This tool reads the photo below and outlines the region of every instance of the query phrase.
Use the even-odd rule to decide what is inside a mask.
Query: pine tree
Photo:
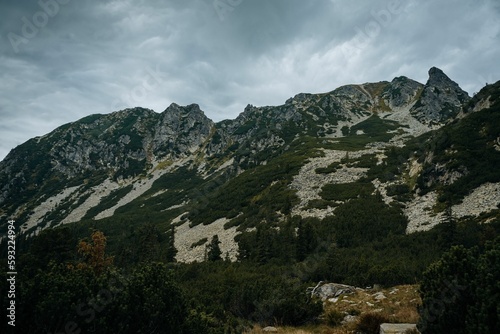
[[[222,252],[219,246],[220,242],[218,236],[219,235],[214,235],[209,245],[207,245],[207,260],[213,262],[217,261],[222,260],[221,256]]]
[[[167,262],[176,262],[176,261],[175,257],[177,253],[177,249],[175,247],[175,227],[172,225],[167,234],[167,245],[166,258]]]
[[[453,217],[451,204],[447,202],[447,206],[443,216],[442,225],[442,232],[439,237],[439,242],[445,249],[449,249],[453,245],[456,243],[457,234],[455,221]]]
[[[422,305],[420,309],[420,320],[418,325],[419,329],[422,333],[466,333],[465,326],[465,321],[468,309],[470,305],[474,304],[474,288],[473,283],[477,273],[477,257],[474,250],[469,250],[462,246],[453,246],[451,250],[443,255],[439,261],[431,265],[424,273],[420,288],[422,300]]]
[[[296,253],[296,257],[298,261],[302,261],[314,250],[317,245],[317,241],[313,227],[310,222],[304,222],[300,221],[298,228],[297,244]]]

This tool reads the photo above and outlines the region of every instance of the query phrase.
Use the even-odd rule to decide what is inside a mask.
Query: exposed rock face
[[[180,156],[185,156],[197,150],[206,140],[214,129],[214,123],[206,117],[197,104],[193,104],[183,107],[176,104],[172,104],[160,115],[159,120],[154,129],[153,136],[151,141],[150,152],[158,158],[165,156],[171,157]]]
[[[140,108],[127,109],[105,115],[91,115],[71,124],[64,125],[45,136],[32,139],[12,150],[0,164],[0,175],[9,180],[1,185],[0,206],[8,195],[15,196],[34,184],[40,184],[52,178],[56,181],[69,180],[92,174],[100,174],[104,179],[108,176],[117,179],[131,177],[143,173],[154,160],[163,158],[178,159],[188,156],[205,142],[214,129],[214,123],[206,117],[196,104],[183,107],[173,104],[162,113],[158,114],[151,110]]]
[[[382,96],[387,102],[388,105],[392,108],[400,108],[413,102],[417,96],[419,92],[423,89],[423,85],[420,83],[403,76],[394,78],[385,90]]]
[[[346,201],[324,201],[320,195],[325,184],[354,183],[369,175],[373,164],[384,164],[391,146],[404,146],[410,138],[416,137],[455,118],[469,97],[439,69],[431,68],[426,86],[405,77],[398,77],[390,81],[343,86],[327,93],[313,94],[300,93],[289,99],[283,105],[258,107],[248,105],[236,119],[213,123],[197,105],[180,106],[174,103],[161,113],[142,108],[132,108],[104,115],[91,115],[73,123],[63,125],[45,136],[32,139],[14,149],[0,164],[0,217],[19,218],[20,232],[32,235],[43,228],[90,219],[105,219],[139,210],[146,214],[154,212],[167,222],[177,224],[176,218],[186,214],[198,226],[177,225],[179,260],[188,262],[202,260],[204,247],[189,247],[207,236],[219,235],[224,250],[233,260],[238,252],[234,237],[242,231],[228,225],[241,223],[236,216],[245,214],[275,184],[283,183],[288,203],[281,208],[293,215],[322,219],[335,213],[335,209]],[[471,175],[474,171],[455,158],[448,162],[441,158],[459,152],[451,146],[444,154],[430,150],[408,160],[408,176],[421,187],[429,187],[427,196],[421,196],[413,186],[404,212],[409,219],[408,232],[427,229],[441,222],[440,215],[431,215],[438,195],[435,188],[439,185],[447,186]],[[228,199],[232,194],[212,196],[246,171],[243,180],[248,180],[250,175],[271,179],[271,185],[262,184],[258,190],[241,189],[244,194],[253,193],[245,204],[232,210],[213,208],[212,198]],[[498,206],[498,183],[473,193],[481,195],[482,203],[465,198],[460,207],[454,207],[457,216],[489,212]],[[477,94],[465,107],[460,117],[468,117],[498,104],[499,83]],[[400,179],[383,182],[376,178],[373,183],[387,203],[398,202],[397,196],[388,195],[387,188],[409,180]],[[500,138],[496,129],[488,126],[488,116],[485,125],[477,129],[483,134],[493,133],[486,143],[500,152]],[[266,169],[262,175],[259,166],[271,166],[278,160],[280,166]],[[356,165],[365,155],[376,157],[376,162],[365,156],[365,165]],[[340,162],[348,153],[353,164]],[[278,210],[275,215],[280,219],[288,214]],[[321,149],[325,155],[317,157]],[[290,168],[284,175],[280,171]]]
[[[485,183],[474,190],[462,200],[462,203],[451,206],[451,212],[453,217],[459,219],[467,216],[476,217],[480,215],[494,210],[500,207],[500,183]],[[412,233],[420,231],[425,231],[429,230],[443,221],[444,217],[443,212],[437,213],[433,213],[433,208],[437,201],[438,196],[436,192],[431,192],[423,196],[419,196],[413,199],[407,206],[404,211],[408,219],[407,233]]]
[[[429,78],[423,89],[420,99],[411,109],[411,114],[421,122],[427,124],[436,125],[447,121],[457,116],[461,109],[463,104],[470,100],[469,95],[459,87],[457,83],[453,81],[441,70],[433,66],[429,71]]]
[[[217,235],[221,243],[220,246],[223,257],[228,256],[233,261],[235,261],[237,256],[238,248],[234,238],[238,233],[236,227],[225,229],[223,225],[230,221],[223,217],[209,225],[198,225],[191,228],[188,221],[176,228],[175,242],[175,246],[178,251],[176,257],[177,261],[182,262],[189,263],[197,261],[200,262],[204,261],[205,251],[206,244],[201,244],[195,247],[191,246],[204,237],[211,241],[212,236]]]
[[[324,168],[334,162],[340,162],[346,155],[346,151],[341,151],[329,150],[324,152],[324,157],[310,158],[310,161],[303,166],[290,184],[290,188],[295,189],[300,201],[292,210],[293,215],[298,215],[304,217],[314,217],[323,218],[333,213],[334,209],[330,207],[324,210],[307,208],[309,202],[313,200],[321,198],[319,194],[323,185],[328,184],[350,183],[358,180],[365,175],[367,168],[346,167],[344,163],[342,168],[330,173],[316,173],[317,168]],[[380,153],[375,149],[350,152],[350,158],[359,158],[364,154]]]
[[[322,300],[326,300],[331,298],[335,298],[343,294],[350,294],[355,292],[356,288],[352,286],[342,284],[334,283],[329,283],[319,282],[317,286],[313,288],[309,288],[310,292],[311,292],[311,296],[315,296],[321,298]]]

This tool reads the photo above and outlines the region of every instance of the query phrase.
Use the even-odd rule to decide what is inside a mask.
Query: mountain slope
[[[92,115],[58,128],[45,136],[32,139],[14,149],[0,164],[0,215],[15,219],[23,235],[33,235],[48,227],[71,223],[98,223],[116,232],[139,221],[148,221],[166,232],[171,224],[178,226],[177,245],[185,249],[178,257],[188,261],[200,259],[199,247],[189,247],[207,236],[203,233],[228,234],[222,246],[234,260],[238,250],[233,243],[235,235],[248,233],[264,222],[271,226],[279,227],[293,216],[323,219],[335,216],[337,210],[363,194],[379,196],[388,210],[395,210],[408,221],[408,232],[427,228],[441,222],[444,204],[458,207],[470,193],[488,183],[498,184],[498,101],[499,84],[486,87],[472,99],[439,69],[432,68],[425,86],[404,76],[383,82],[344,86],[327,93],[317,94],[298,94],[280,106],[255,107],[250,105],[235,119],[215,123],[208,119],[197,105],[181,106],[173,104],[160,114],[147,109],[135,108],[104,115]],[[500,201],[494,192],[484,212],[497,212],[491,207]],[[210,232],[195,225],[210,225],[219,226]]]

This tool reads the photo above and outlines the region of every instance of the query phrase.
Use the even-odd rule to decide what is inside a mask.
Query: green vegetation
[[[219,246],[220,242],[218,238],[218,235],[214,235],[211,241],[207,246],[207,260],[213,262],[222,260],[222,253]]]
[[[428,149],[433,152],[435,157],[431,165],[426,165],[423,172],[417,181],[420,188],[427,192],[434,189],[438,186],[434,180],[436,176],[434,165],[444,165],[449,172],[455,171],[463,175],[457,181],[450,185],[441,188],[441,201],[455,204],[463,198],[471,190],[486,182],[500,182],[500,153],[493,146],[500,132],[500,101],[491,107],[472,114],[467,117],[467,121],[455,123],[448,126],[441,131],[435,133],[427,144]],[[430,183],[431,187],[425,186]]]
[[[208,151],[198,152],[196,160],[161,176],[145,194],[115,212],[113,216],[97,221],[91,218],[111,207],[132,190],[132,184],[114,191],[78,223],[44,231],[37,238],[17,240],[19,266],[17,309],[19,332],[81,332],[160,333],[242,333],[253,324],[293,326],[309,325],[338,326],[346,313],[322,309],[322,303],[310,297],[306,289],[320,281],[331,281],[359,286],[421,284],[422,303],[420,327],[426,332],[498,332],[500,210],[469,218],[455,219],[449,210],[445,211],[445,221],[430,231],[406,235],[407,221],[400,203],[386,204],[371,181],[391,182],[386,193],[399,202],[410,201],[416,192],[438,191],[440,202],[436,207],[445,210],[483,182],[500,182],[500,155],[495,147],[500,129],[500,89],[488,87],[474,98],[476,102],[490,93],[492,106],[411,141],[401,148],[385,149],[386,158],[380,163],[374,153],[352,158],[351,151],[365,149],[368,143],[389,141],[400,129],[398,123],[373,115],[353,127],[341,129],[346,136],[335,141],[325,138],[311,114],[288,110],[291,106],[266,107],[240,124],[234,131],[235,138],[228,142],[221,132],[213,135],[211,143],[229,146],[228,150],[205,160],[213,174],[200,175],[197,165]],[[9,213],[32,197],[37,205],[66,187],[84,184],[78,192],[83,193],[109,176],[138,176],[146,170],[146,159],[132,159],[126,154],[143,150],[141,128],[136,125],[144,110],[134,109],[119,120],[123,133],[114,132],[105,116],[93,115],[79,121],[80,128],[69,134],[67,125],[57,130],[69,140],[88,140],[107,132],[108,145],[119,143],[122,169],[115,173],[101,166],[99,153],[90,154],[88,158],[100,168],[94,171],[84,171],[68,184],[64,174],[53,171],[51,163],[41,152],[50,149],[51,141],[41,141],[41,147],[30,141],[15,149],[30,159],[15,168],[29,170],[27,186],[19,179],[12,185],[20,189],[4,210]],[[320,198],[309,201],[307,208],[335,207],[335,211],[324,219],[293,216],[293,207],[300,201],[290,183],[309,158],[323,155],[321,148],[347,150],[345,158],[317,170],[317,174],[329,174],[345,167],[366,168],[366,176],[356,182],[324,185],[319,191]],[[226,228],[237,226],[238,260],[232,264],[222,252],[218,236],[204,237],[191,244],[191,248],[204,247],[207,261],[200,263],[177,263],[173,220],[177,216],[182,223],[209,224],[220,218],[231,219]],[[335,124],[341,119],[340,106],[328,93],[318,97],[321,103],[307,110]],[[356,325],[358,331],[375,332],[385,315],[370,313],[362,315]],[[61,212],[75,207],[88,197],[81,197],[78,202],[67,200],[47,216],[53,223],[61,219]],[[424,170],[420,176],[408,176],[408,160],[423,164]],[[382,94],[387,82],[365,87],[372,94]],[[261,142],[271,134],[281,137],[278,145],[267,146]],[[462,176],[452,184],[440,182],[451,171]],[[235,163],[227,169],[215,172],[218,166],[232,158]],[[4,273],[0,285],[2,292],[8,289]],[[356,105],[356,112],[362,113],[369,105]],[[82,131],[83,125],[95,125],[91,132]],[[60,164],[67,167],[72,163],[66,160]],[[8,302],[3,293],[2,308]],[[6,182],[6,175],[1,175],[0,183]],[[166,159],[159,169],[170,164]],[[0,253],[6,255],[5,246]]]
[[[324,200],[331,201],[344,201],[350,199],[356,198],[359,196],[364,196],[372,193],[374,190],[373,184],[369,183],[353,182],[354,183],[334,184],[328,184],[323,187],[320,195]]]
[[[470,249],[460,246],[455,246],[448,252],[443,255],[439,261],[430,266],[424,274],[421,287],[423,305],[420,311],[421,317],[418,328],[424,333],[497,333],[500,329],[500,316],[497,302],[500,298],[500,289],[498,285],[500,278],[500,237],[488,243],[481,250],[477,247]]]
[[[388,322],[388,319],[383,315],[379,313],[366,313],[362,314],[359,322],[356,327],[356,330],[366,334],[378,334],[380,331],[380,325],[383,323]]]
[[[203,237],[205,238],[202,238],[196,242],[195,242],[189,247],[191,248],[195,248],[199,246],[201,246],[207,243],[208,239],[209,238]]]
[[[98,205],[93,207],[87,211],[83,219],[91,219],[95,217],[99,213],[116,205],[119,201],[121,199],[133,189],[133,185],[127,185],[129,186],[122,187],[112,191],[109,195],[102,199]]]
[[[101,331],[118,330],[125,332],[136,332],[142,328],[172,328],[181,333],[218,333],[227,332],[240,333],[249,322],[264,325],[301,325],[316,319],[322,311],[321,303],[315,303],[305,293],[305,288],[320,280],[343,282],[363,286],[376,283],[391,285],[406,281],[415,283],[426,266],[435,260],[449,242],[472,244],[491,238],[491,229],[499,226],[458,225],[452,242],[436,238],[444,232],[439,230],[407,236],[394,230],[394,226],[378,227],[378,232],[387,231],[388,235],[373,240],[370,234],[361,235],[357,246],[340,245],[335,239],[347,237],[346,231],[335,226],[342,223],[340,214],[337,221],[320,222],[316,220],[299,221],[297,217],[278,230],[262,226],[248,235],[260,235],[253,240],[261,243],[248,249],[258,250],[256,254],[235,264],[220,260],[214,262],[168,265],[153,264],[155,256],[137,255],[144,260],[124,270],[109,264],[100,274],[55,265],[53,261],[72,264],[76,268],[81,259],[75,251],[76,240],[70,228],[47,230],[23,252],[23,267],[28,264],[33,273],[20,278],[24,297],[18,319],[34,316],[35,323],[26,322],[26,331],[33,331],[31,325],[58,331],[58,324],[74,320],[83,331],[98,323]],[[146,226],[132,238],[142,245],[136,251],[145,254],[152,249],[148,244],[152,239],[151,226]],[[390,207],[383,208],[375,196],[351,200],[349,203],[362,200],[362,206],[373,205],[379,216],[391,220]],[[87,300],[100,297],[99,311]],[[43,305],[34,301],[43,292],[47,301]],[[332,314],[325,319],[332,325],[339,319]],[[359,322],[359,326],[370,325],[374,320],[368,318]],[[327,232],[331,227],[332,242],[326,244]],[[37,310],[24,305],[24,300],[38,306]],[[121,318],[131,312],[138,315],[131,318]],[[43,283],[37,288],[31,284],[32,280]],[[115,256],[115,263],[124,263],[120,256]],[[111,298],[105,294],[106,289],[114,293]],[[151,319],[151,323],[144,323],[142,319]],[[374,216],[371,210],[365,217]],[[88,323],[91,313],[95,317]],[[294,225],[299,227],[296,235]],[[51,253],[59,256],[53,259]],[[482,267],[489,268],[489,262]],[[168,308],[174,302],[176,307]],[[352,225],[352,229],[362,228]],[[118,324],[115,319],[123,319]],[[133,247],[130,241],[126,246]],[[56,315],[47,318],[46,314]],[[165,259],[161,254],[158,259]],[[298,258],[304,254],[303,260]]]
[[[292,207],[297,201],[295,192],[288,187],[294,175],[296,175],[306,159],[317,154],[315,149],[311,151],[311,143],[304,143],[291,152],[285,153],[276,158],[270,160],[267,164],[258,166],[244,172],[218,187],[214,187],[216,191],[201,191],[198,204],[195,204],[189,215],[191,222],[195,225],[204,223],[208,224],[222,217],[237,217],[230,222],[234,226],[250,227],[255,226],[263,220],[278,222],[278,211],[285,215],[289,214]],[[199,188],[204,190],[203,186]]]
[[[348,150],[359,150],[364,149],[367,144],[375,142],[388,142],[397,132],[400,127],[399,123],[390,120],[382,119],[377,115],[375,114],[365,120],[355,125],[348,129],[346,128],[342,128],[342,133],[347,137],[338,138],[338,142],[333,146],[337,149]],[[358,131],[362,131],[363,134],[357,134]]]

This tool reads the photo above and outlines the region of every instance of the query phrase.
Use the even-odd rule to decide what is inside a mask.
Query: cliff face
[[[451,119],[455,118],[461,110],[463,105],[470,100],[469,95],[464,91],[442,71],[434,67],[429,70],[429,79],[425,85],[418,101],[411,109],[411,114],[421,122],[427,124],[435,125],[444,123]]]
[[[180,106],[173,104],[161,113],[139,107],[103,115],[91,115],[75,122],[61,126],[45,136],[34,138],[15,148],[0,164],[0,215],[6,218],[17,218],[22,232],[30,235],[41,229],[67,223],[135,216],[139,219],[150,216],[168,223],[210,224],[216,221],[225,223],[217,225],[222,236],[223,226],[251,226],[262,215],[271,216],[278,221],[286,215],[323,218],[333,214],[346,200],[334,202],[327,199],[325,186],[333,184],[355,184],[368,177],[389,206],[400,201],[409,220],[416,215],[410,208],[413,202],[401,202],[392,190],[402,186],[408,189],[407,198],[417,201],[423,196],[435,205],[437,200],[462,181],[475,176],[477,166],[467,162],[472,158],[459,153],[469,149],[459,138],[468,126],[474,126],[470,133],[477,133],[476,142],[485,141],[484,148],[492,158],[486,163],[494,165],[500,141],[492,110],[497,109],[499,86],[490,86],[472,99],[439,69],[432,68],[425,86],[404,76],[389,81],[344,86],[323,94],[297,94],[282,105],[258,107],[248,105],[236,119],[213,123],[197,105]],[[401,154],[397,160],[389,160],[394,150],[416,142],[421,146],[410,155]],[[465,183],[466,191],[472,191],[483,183]],[[402,174],[390,178],[386,176],[396,170]],[[427,137],[413,138],[428,132]],[[435,132],[428,131],[443,127]]]
[[[189,155],[203,144],[214,129],[214,123],[206,117],[197,105],[182,107],[173,104],[160,114],[147,109],[139,108],[128,109],[105,115],[91,115],[76,122],[64,125],[42,137],[34,138],[12,150],[8,156],[0,163],[0,175],[2,175],[0,205],[4,204],[8,197],[23,198],[45,190],[83,182],[91,176],[108,177],[115,179],[134,177],[150,169],[155,159],[178,159]]]

